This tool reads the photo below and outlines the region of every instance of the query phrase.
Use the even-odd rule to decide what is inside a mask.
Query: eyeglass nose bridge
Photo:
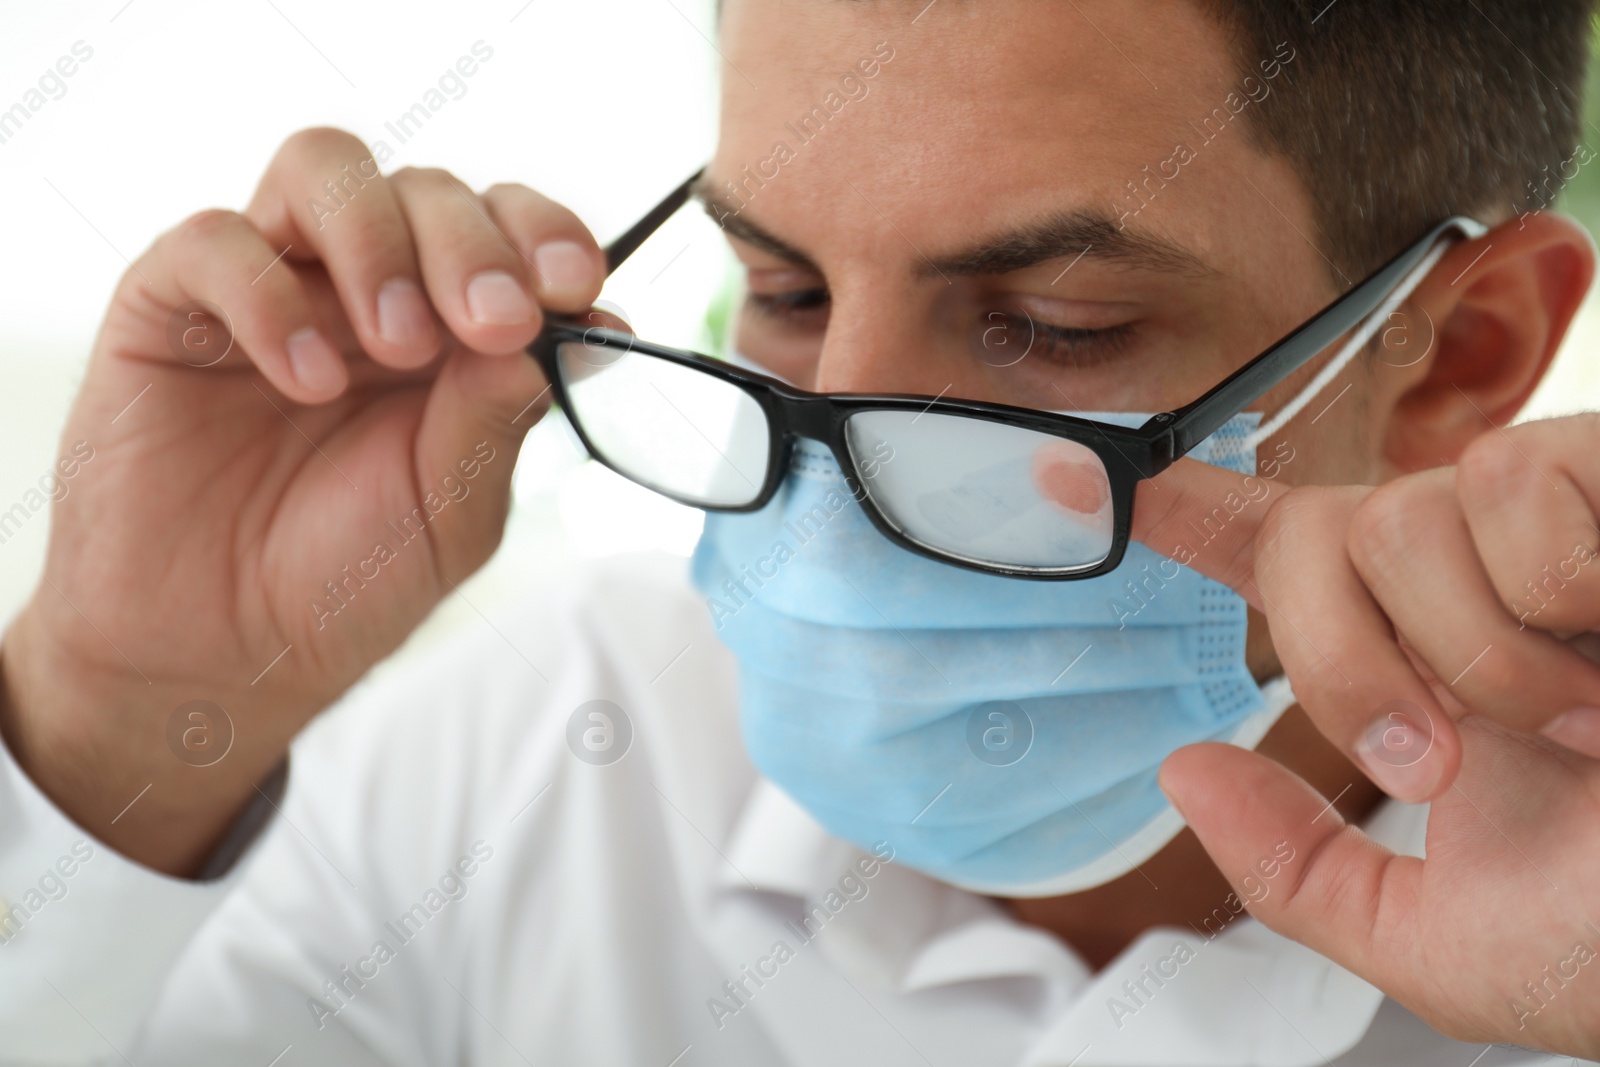
[[[774,419],[779,436],[786,440],[801,436],[831,447],[837,438],[844,418],[827,396],[775,387],[771,393],[771,409],[768,416]]]
[[[864,497],[864,489],[855,469],[844,428],[852,411],[839,405],[833,397],[785,387],[780,383],[773,383],[766,397],[768,415],[774,426],[773,442],[777,453],[775,468],[780,473],[787,472],[792,461],[794,444],[797,439],[804,438],[828,448],[837,463],[851,493],[859,499]]]

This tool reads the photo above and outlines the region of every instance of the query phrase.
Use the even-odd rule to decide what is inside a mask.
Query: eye
[[[985,315],[981,334],[983,347],[987,350],[1000,351],[1019,361],[1023,353],[1063,366],[1081,369],[1108,362],[1126,349],[1135,336],[1135,323],[1096,328],[1068,327],[1049,324],[1027,314],[995,311]]]
[[[749,292],[746,297],[747,306],[761,316],[787,326],[799,329],[821,328],[825,323],[830,299],[828,289],[821,287],[808,288],[772,293]]]

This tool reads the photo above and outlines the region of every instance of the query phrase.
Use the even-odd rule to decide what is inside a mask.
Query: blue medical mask
[[[1292,700],[1285,682],[1259,688],[1245,666],[1246,604],[1233,591],[1135,542],[1117,571],[1099,578],[1059,583],[1006,578],[956,568],[899,548],[872,527],[825,446],[797,440],[789,475],[773,501],[758,513],[710,513],[693,560],[694,582],[707,598],[717,632],[738,660],[742,727],[754,764],[836,836],[867,849],[888,840],[899,862],[974,892],[1021,897],[1074,892],[1122,876],[1165,845],[1184,825],[1156,785],[1164,756],[1185,744],[1214,739],[1253,747]],[[1197,448],[1191,457],[1245,474],[1254,473],[1257,413],[1243,413]],[[1138,426],[1148,415],[1089,413],[1083,417]]]

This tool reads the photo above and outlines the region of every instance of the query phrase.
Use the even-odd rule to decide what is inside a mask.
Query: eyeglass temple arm
[[[1453,232],[1472,238],[1483,234],[1484,226],[1472,219],[1458,215],[1443,222],[1356,287],[1198,399],[1172,412],[1159,415],[1145,424],[1143,430],[1166,430],[1172,443],[1168,462],[1186,454],[1240,411],[1305,364],[1362,321],[1383,303],[1442,238]]]
[[[694,185],[704,172],[704,167],[694,173],[605,249],[607,277],[624,262],[670,217],[688,201]]]

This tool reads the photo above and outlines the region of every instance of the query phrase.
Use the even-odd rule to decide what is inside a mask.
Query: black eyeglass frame
[[[1454,231],[1466,237],[1481,231],[1478,223],[1462,215],[1442,222],[1350,290],[1188,405],[1156,415],[1135,429],[1001,403],[901,394],[822,394],[800,389],[778,379],[694,352],[650,343],[622,331],[589,325],[572,316],[552,316],[526,351],[540,364],[562,409],[590,456],[620,475],[683,504],[706,510],[736,513],[758,511],[769,503],[785,480],[794,436],[807,437],[829,446],[852,492],[875,527],[891,541],[911,551],[959,567],[1003,576],[1041,580],[1074,580],[1101,576],[1118,568],[1127,550],[1136,483],[1156,476],[1374,312],[1439,241]],[[880,510],[860,476],[845,430],[850,416],[865,411],[911,411],[979,419],[1059,437],[1092,450],[1103,464],[1112,494],[1112,542],[1106,557],[1097,563],[1065,568],[1024,567],[966,558],[916,541]],[[712,375],[738,387],[761,406],[769,427],[768,463],[759,492],[749,504],[710,505],[649,483],[611,461],[587,434],[570,401],[557,353],[561,344],[575,343],[648,355]],[[690,198],[698,171],[605,249],[608,277]]]

